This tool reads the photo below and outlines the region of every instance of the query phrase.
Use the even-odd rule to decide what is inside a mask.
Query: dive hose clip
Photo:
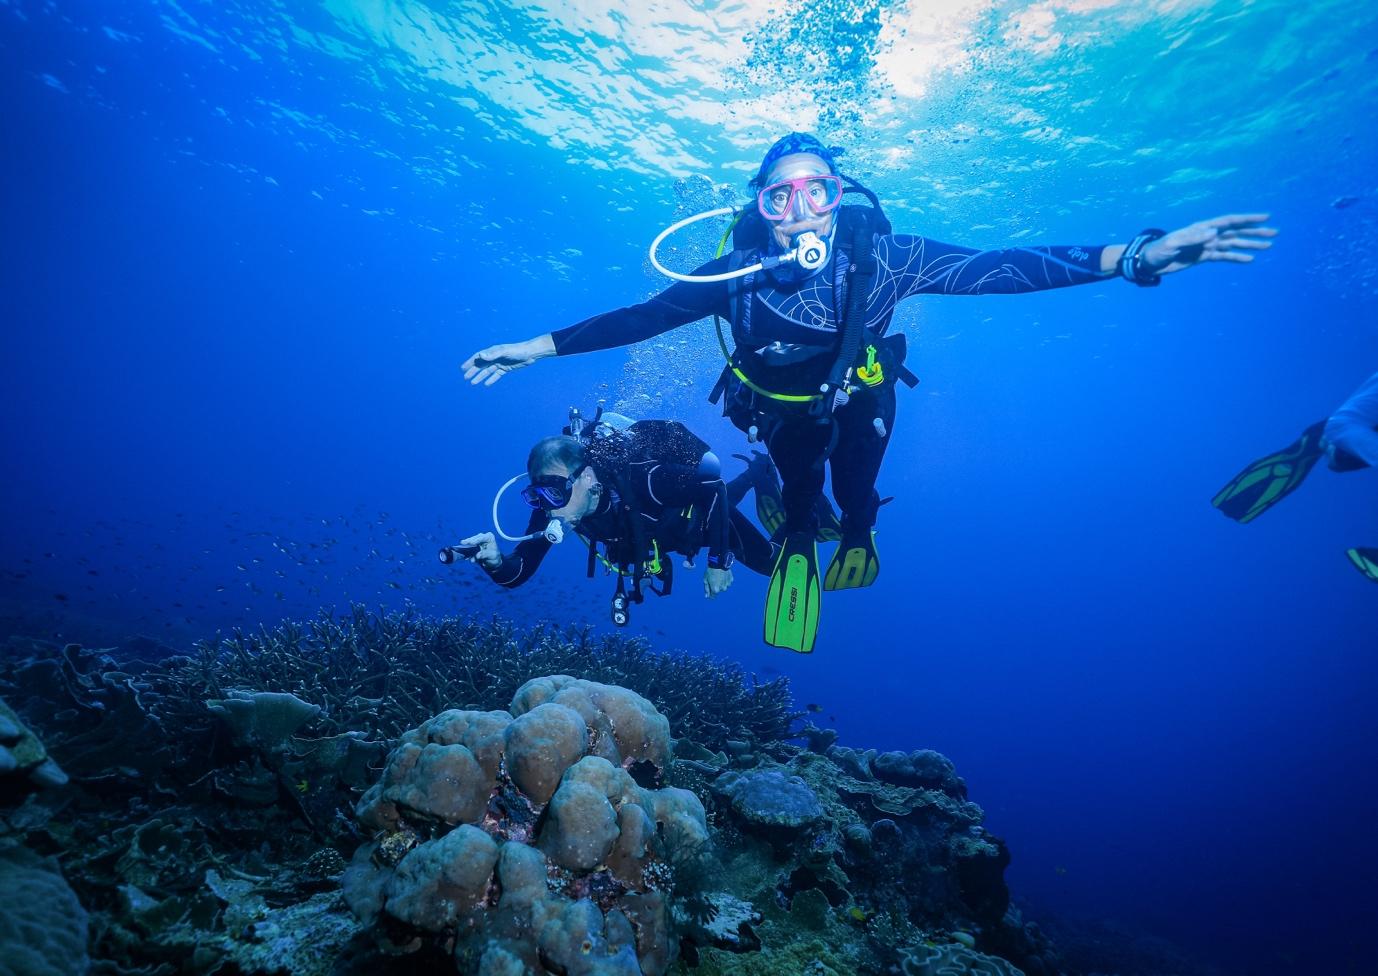
[[[868,344],[866,351],[867,355],[866,364],[856,367],[856,375],[862,384],[868,387],[874,387],[881,384],[886,380],[882,364],[877,361],[877,351],[874,344]]]

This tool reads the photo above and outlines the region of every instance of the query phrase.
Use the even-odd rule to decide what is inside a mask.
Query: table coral
[[[282,747],[292,735],[322,712],[321,707],[307,702],[290,693],[231,689],[224,699],[210,700],[205,703],[207,709],[225,721],[237,739],[270,750]]]
[[[940,945],[922,943],[901,950],[900,965],[903,976],[1024,976],[1023,972],[1005,959],[981,953],[960,944],[946,944]]]
[[[781,770],[769,769],[739,774],[730,772],[722,774],[713,784],[713,790],[728,800],[732,811],[747,828],[786,840],[805,832],[822,820],[824,811],[818,797],[800,777],[788,775]]]

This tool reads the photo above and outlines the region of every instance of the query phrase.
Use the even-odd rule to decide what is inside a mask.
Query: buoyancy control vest
[[[788,378],[767,368],[759,355],[745,344],[750,332],[755,273],[729,280],[729,316],[736,350],[729,350],[720,319],[715,318],[720,346],[727,363],[708,400],[715,404],[727,393],[723,414],[755,441],[759,431],[778,421],[779,415],[805,410],[823,423],[856,392],[900,380],[912,388],[919,380],[903,365],[907,350],[904,334],[887,335],[890,316],[867,328],[866,308],[878,271],[873,247],[877,237],[891,234],[892,227],[873,191],[845,176],[844,200],[849,192],[866,197],[869,205],[843,204],[838,210],[835,236],[848,262],[833,261],[834,314],[839,316],[837,348],[833,356]],[[754,262],[769,249],[770,224],[757,212],[746,211],[734,222],[719,244],[720,256],[730,237],[733,248],[728,267],[733,270]]]
[[[643,584],[659,596],[669,596],[673,583],[673,561],[668,556],[675,552],[692,559],[704,545],[703,514],[693,506],[665,509],[653,521],[633,503],[642,494],[626,481],[625,473],[631,465],[648,461],[697,469],[711,447],[679,421],[645,420],[617,427],[601,422],[602,407],[592,420],[573,424],[565,432],[584,441],[588,461],[611,492],[611,513],[622,530],[613,538],[602,538],[593,533],[579,532],[589,551],[587,571],[591,579],[599,563],[617,579],[612,602],[612,621],[620,627],[629,623],[631,604],[644,602]]]

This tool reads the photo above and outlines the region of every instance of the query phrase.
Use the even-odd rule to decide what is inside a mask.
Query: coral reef
[[[0,762],[13,761],[0,783],[22,785],[0,812],[0,839],[61,898],[55,855],[80,907],[65,913],[74,924],[89,915],[89,947],[103,974],[254,973],[299,976],[407,973],[526,974],[988,973],[1045,976],[1066,971],[1048,938],[1011,906],[1003,875],[1010,856],[948,760],[933,751],[883,752],[842,747],[831,730],[801,729],[784,680],[761,684],[716,661],[652,652],[638,641],[506,624],[356,612],[240,635],[179,655],[162,648],[99,650],[12,639],[0,658]]]
[[[87,915],[54,862],[17,846],[0,847],[0,970],[30,976],[80,976],[88,971],[90,963],[87,953],[88,925]]]
[[[480,972],[664,974],[674,957],[667,892],[674,873],[672,851],[707,847],[708,835],[703,806],[691,792],[672,788],[652,789],[639,785],[628,770],[637,767],[653,782],[662,779],[671,754],[669,723],[642,697],[626,689],[556,674],[531,680],[516,691],[508,713],[449,710],[404,735],[379,780],[359,801],[357,818],[377,836],[357,851],[344,879],[345,895],[358,918],[396,945],[419,949],[438,940],[454,948],[463,970]]]
[[[323,617],[305,624],[290,622],[254,633],[238,633],[216,644],[201,644],[193,656],[177,659],[157,679],[159,686],[183,692],[182,718],[195,720],[203,711],[192,690],[200,687],[223,699],[229,689],[281,689],[324,708],[323,726],[331,732],[357,731],[383,737],[396,736],[415,723],[418,715],[435,714],[457,704],[474,711],[506,707],[519,687],[533,677],[564,674],[628,688],[645,697],[683,736],[716,749],[730,739],[766,746],[789,739],[798,712],[791,710],[787,682],[780,678],[760,684],[736,666],[712,659],[653,652],[645,641],[618,635],[594,636],[589,629],[561,631],[545,625],[523,630],[508,622],[428,618],[408,612],[380,615],[358,608],[341,618]]]
[[[239,742],[271,751],[280,748],[305,725],[321,713],[321,707],[303,701],[291,693],[255,691],[231,689],[226,699],[206,701],[207,709],[224,720]]]
[[[40,739],[24,725],[17,714],[0,699],[0,788],[4,788],[6,781],[24,781],[27,787],[37,789],[62,786],[68,781],[67,775],[49,755]]]
[[[818,824],[823,817],[824,810],[817,796],[799,776],[788,776],[780,770],[770,769],[742,773],[724,772],[712,783],[713,791],[727,801],[733,814],[749,829],[771,838],[787,842]]]
[[[904,976],[1025,976],[1022,972],[1004,959],[983,954],[960,943],[942,944],[922,943],[902,950],[900,968]]]
[[[411,612],[377,614],[358,607],[341,617],[325,616],[199,644],[194,653],[147,661],[134,656],[116,661],[109,653],[14,638],[0,667],[0,693],[8,684],[47,702],[73,702],[83,731],[91,731],[96,711],[132,710],[153,723],[195,735],[215,728],[205,702],[213,699],[222,712],[245,713],[245,706],[224,704],[259,692],[286,693],[322,710],[311,724],[326,736],[352,732],[376,738],[394,738],[426,716],[460,705],[473,711],[505,708],[519,687],[533,677],[560,674],[623,686],[643,696],[685,737],[715,750],[732,740],[763,749],[788,740],[799,713],[792,708],[786,679],[758,682],[735,665],[708,658],[654,652],[644,640],[541,625],[524,630],[507,621],[425,617]],[[142,724],[134,715],[119,715],[125,725]]]
[[[831,745],[820,750],[857,780],[874,781],[902,786],[935,790],[960,801],[966,798],[967,792],[965,783],[956,773],[954,765],[947,758],[932,750],[918,750],[908,753],[897,751],[879,752],[873,749],[859,750],[844,746]]]

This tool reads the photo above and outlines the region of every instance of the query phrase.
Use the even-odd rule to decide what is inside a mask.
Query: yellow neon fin
[[[874,532],[868,529],[864,535],[855,532],[845,535],[828,566],[824,583],[824,590],[837,590],[866,587],[872,585],[878,575],[880,566],[874,543]]]

